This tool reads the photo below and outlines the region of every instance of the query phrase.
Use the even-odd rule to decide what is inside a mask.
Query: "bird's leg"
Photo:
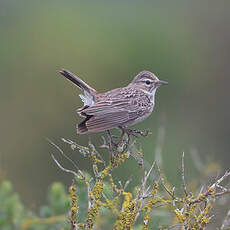
[[[111,162],[113,162],[114,156],[113,152],[114,154],[114,146],[116,150],[117,146],[117,145],[113,140],[113,138],[111,134],[110,130],[107,130],[108,137],[109,141],[109,150],[110,154]]]
[[[117,146],[117,142],[116,144],[113,140],[114,135],[113,137],[110,131],[111,130],[107,130],[108,135],[110,144],[112,145],[110,146],[116,147]]]
[[[126,133],[124,128],[120,126],[117,128],[120,128],[122,133],[121,134],[120,139],[118,145],[121,145],[124,140],[124,137],[125,133]]]
[[[130,133],[127,131],[129,130],[124,127],[120,126],[119,127],[121,130],[122,131],[120,139],[119,144],[120,145],[124,144],[124,140],[126,143],[125,144],[127,148],[128,143],[129,145],[130,139]],[[127,136],[127,141],[124,139],[125,133]]]
[[[116,148],[117,146],[117,157],[120,155],[118,154],[122,152],[127,148],[129,140],[128,143],[125,137],[124,139],[126,133],[124,128],[121,126],[119,126],[117,127],[121,129],[121,134],[119,139],[119,143],[118,141]]]

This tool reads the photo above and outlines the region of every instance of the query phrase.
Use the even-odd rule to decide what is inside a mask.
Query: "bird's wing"
[[[114,94],[112,99],[108,98],[98,101],[94,104],[88,107],[84,107],[78,111],[79,114],[86,117],[85,120],[78,125],[78,133],[97,132],[102,131],[114,128],[120,126],[124,126],[133,121],[144,114],[148,108],[148,99],[145,97],[123,96],[121,94],[114,96]]]
[[[78,132],[81,133],[94,132],[98,132],[106,130],[125,125],[127,122],[131,122],[137,118],[138,118],[143,108],[139,108],[130,98],[116,99],[113,98],[112,102],[108,100],[106,101],[100,101],[89,107],[81,110],[79,112],[81,115],[86,116],[86,119],[78,125]]]
[[[79,113],[83,115],[85,114],[88,115],[99,116],[101,115],[115,113],[119,111],[120,112],[124,111],[128,112],[137,111],[141,109],[137,104],[136,106],[130,98],[124,98],[122,99],[118,98],[120,99],[115,99],[111,100],[103,101],[96,102],[96,103],[86,108],[81,109],[80,108]]]
[[[89,132],[98,132],[111,129],[116,127],[121,126],[127,122],[137,118],[138,114],[136,112],[120,111],[113,112],[104,114],[99,116],[95,115],[89,118],[89,119],[82,123],[78,125],[78,130],[80,133]]]

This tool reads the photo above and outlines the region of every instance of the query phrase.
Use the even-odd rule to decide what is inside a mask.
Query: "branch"
[[[227,189],[222,186],[219,186],[220,183],[229,176],[230,176],[230,171],[226,171],[224,175],[221,177],[207,189],[205,193],[202,194],[202,193],[195,199],[192,200],[188,203],[193,204],[198,203],[202,201],[209,196],[211,196],[211,195],[215,197],[218,197],[228,193],[230,193],[230,189]],[[218,188],[222,190],[220,192],[216,192],[217,187]]]
[[[52,153],[51,155],[54,161],[61,170],[65,172],[73,174],[75,176],[79,179],[84,180],[85,178],[85,177],[81,171],[79,170],[77,171],[81,174],[81,178],[75,171],[64,168],[56,159]]]
[[[229,229],[230,223],[230,210],[229,210],[224,220],[220,229],[222,230],[226,230]]]
[[[184,172],[184,153],[183,151],[182,156],[181,170],[182,182],[183,188],[186,198],[188,196],[187,187],[186,186]]]

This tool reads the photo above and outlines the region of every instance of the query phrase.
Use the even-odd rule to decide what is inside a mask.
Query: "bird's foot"
[[[145,137],[149,135],[150,134],[151,134],[150,130],[144,130],[130,129],[122,128],[122,131],[127,134],[128,138],[130,138],[130,136],[133,136],[137,138],[143,136],[141,137]]]

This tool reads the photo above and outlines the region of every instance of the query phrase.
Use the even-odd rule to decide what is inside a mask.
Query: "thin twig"
[[[175,197],[173,193],[168,189],[164,182],[164,181],[160,168],[158,164],[156,164],[158,172],[159,172],[160,178],[161,183],[163,187],[170,196],[174,199],[175,199]]]
[[[79,168],[72,159],[67,156],[62,150],[62,149],[49,139],[47,137],[48,142],[56,148],[57,148],[62,155],[62,157],[63,155],[65,159],[66,158],[70,163],[71,161],[71,163],[79,172],[80,169]]]
[[[104,136],[101,136],[103,143],[100,147],[100,148],[104,148],[109,149],[109,145],[108,145]]]
[[[190,205],[193,204],[201,202],[206,198],[210,196],[212,196],[216,197],[221,196],[225,194],[230,193],[230,189],[227,189],[222,186],[221,186],[222,188],[220,192],[216,192],[216,188],[217,189],[219,184],[225,179],[229,176],[230,176],[230,171],[226,171],[224,175],[221,177],[206,190],[206,192],[204,192],[202,196],[200,195],[195,199],[191,200],[189,203]]]
[[[124,191],[126,189],[129,184],[132,180],[132,178],[131,178],[127,180],[124,186]]]
[[[154,161],[151,167],[148,172],[149,173],[147,173],[143,176],[141,185],[137,198],[138,201],[140,199],[140,195],[141,197],[144,192],[147,181],[154,167],[156,162]]]
[[[226,171],[224,175],[214,183],[213,184],[211,187],[213,189],[215,189],[217,186],[218,185],[226,178],[229,176],[230,176],[230,170],[228,171]]]
[[[186,186],[184,172],[184,153],[183,151],[182,156],[181,169],[182,183],[184,192],[186,197],[188,196],[187,187]]]
[[[230,193],[230,189],[228,189],[226,190],[221,192],[215,193],[215,197],[224,196],[222,195],[229,194]]]
[[[229,229],[230,223],[230,210],[229,210],[224,220],[220,229],[222,230],[226,230]]]
[[[85,177],[81,172],[79,169],[78,171],[81,175],[83,177],[79,177],[79,176],[75,171],[64,168],[56,159],[52,153],[51,155],[54,161],[61,170],[65,172],[70,173],[77,177],[79,179],[84,180],[85,178]]]

